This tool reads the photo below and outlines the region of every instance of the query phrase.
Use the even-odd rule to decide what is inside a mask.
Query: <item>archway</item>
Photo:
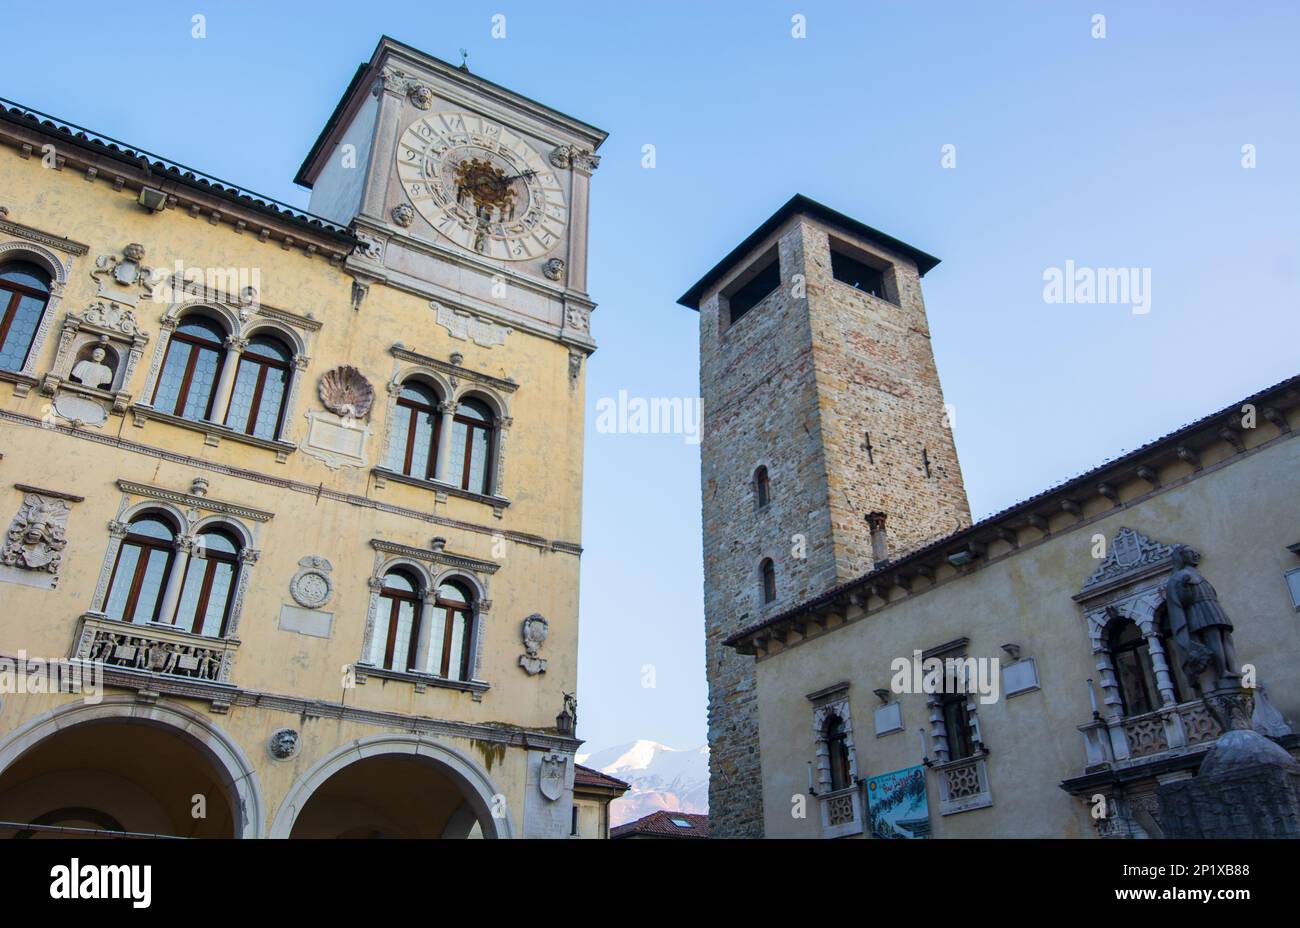
[[[164,704],[146,706],[117,698],[96,705],[74,704],[33,719],[0,742],[0,823],[0,837],[26,838],[111,836],[122,833],[188,838],[215,837],[254,837],[260,830],[261,795],[255,776],[239,749],[201,716],[183,708]]]
[[[358,837],[426,838],[511,837],[509,811],[485,772],[466,757],[448,746],[406,735],[386,735],[364,739],[331,754],[293,784],[271,827],[271,837],[341,838]]]

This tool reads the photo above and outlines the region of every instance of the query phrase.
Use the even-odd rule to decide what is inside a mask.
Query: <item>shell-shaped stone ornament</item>
[[[372,386],[356,367],[344,365],[327,372],[320,378],[318,389],[320,400],[329,411],[341,416],[359,418],[366,416],[372,405],[374,397],[374,391]]]

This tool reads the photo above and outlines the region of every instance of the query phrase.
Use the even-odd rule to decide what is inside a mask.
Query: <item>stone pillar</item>
[[[284,441],[293,441],[293,437],[296,430],[296,421],[295,410],[301,387],[309,361],[307,356],[300,354],[294,354],[292,361],[289,382],[284,403],[283,421],[275,438]]]
[[[439,407],[441,418],[434,479],[459,486],[459,481],[448,477],[448,472],[450,465],[450,460],[456,403],[452,401],[444,401]]]
[[[373,90],[379,101],[371,143],[369,163],[378,167],[368,172],[360,213],[382,222],[388,222],[384,209],[387,198],[389,172],[396,150],[400,129],[399,125],[409,86],[408,76],[398,69],[390,66],[383,68]]]
[[[420,672],[430,672],[427,666],[429,645],[433,623],[433,616],[436,595],[436,591],[428,591],[423,599],[419,618],[419,627],[415,659],[413,663],[416,670]]]
[[[162,624],[175,624],[175,614],[181,593],[181,589],[190,559],[193,539],[186,537],[177,539],[175,543],[176,552],[163,594],[161,605],[158,615],[158,622]]]
[[[931,696],[927,703],[930,710],[929,720],[931,725],[931,738],[933,742],[936,761],[941,763],[949,760],[950,755],[945,724],[941,704],[939,700]]]
[[[242,352],[248,341],[237,336],[229,336],[225,341],[227,350],[213,398],[211,414],[208,421],[223,425],[228,411],[233,385]]]
[[[1156,625],[1153,621],[1146,624],[1141,628],[1146,639],[1163,706],[1168,707],[1176,705],[1173,682],[1167,656]]]

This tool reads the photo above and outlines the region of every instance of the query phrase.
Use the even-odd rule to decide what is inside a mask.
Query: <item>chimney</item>
[[[874,511],[865,516],[870,528],[874,566],[878,569],[888,563],[890,559],[888,542],[885,528],[886,516],[884,512]]]

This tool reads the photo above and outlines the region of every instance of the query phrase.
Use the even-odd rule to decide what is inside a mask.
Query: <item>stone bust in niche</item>
[[[71,371],[71,377],[83,386],[95,389],[110,389],[114,376],[114,370],[105,363],[106,351],[102,346],[96,346],[92,351],[90,357],[78,361]]]

